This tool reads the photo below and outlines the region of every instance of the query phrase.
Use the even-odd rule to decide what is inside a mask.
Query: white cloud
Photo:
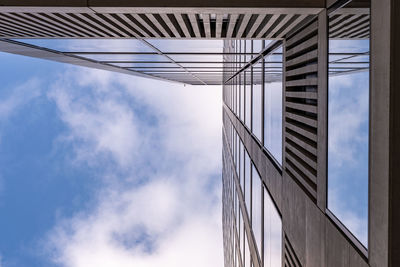
[[[106,94],[98,96],[93,96],[79,97],[76,92],[66,90],[66,88],[71,89],[70,87],[59,87],[49,93],[49,97],[54,100],[60,112],[61,119],[65,122],[71,131],[67,137],[72,141],[76,141],[76,147],[78,159],[81,160],[93,161],[101,153],[110,153],[121,166],[126,166],[132,159],[135,154],[135,150],[139,137],[139,133],[135,123],[136,119],[134,114],[125,103],[118,105],[118,99],[108,98]]]
[[[357,153],[359,153],[358,146],[364,146],[368,141],[368,133],[362,130],[362,125],[368,122],[368,105],[369,101],[368,88],[368,76],[361,76],[365,73],[358,73],[347,76],[334,77],[330,82],[330,98],[331,98],[329,110],[329,152],[336,166],[340,166],[345,163],[351,162],[354,164],[358,160]]]
[[[59,79],[49,94],[49,98],[56,103],[60,117],[69,130],[61,140],[75,146],[77,163],[101,166],[105,170],[100,180],[112,177],[113,181],[97,191],[97,205],[94,209],[77,214],[71,218],[62,218],[44,241],[53,260],[62,266],[74,267],[87,266],[211,266],[222,266],[221,184],[221,87],[198,87],[162,82],[93,70],[79,69],[79,72],[69,72]],[[111,159],[115,164],[108,168],[108,161],[103,159]],[[117,173],[124,169],[122,176]]]
[[[93,213],[68,220],[52,233],[52,244],[56,249],[56,261],[64,266],[177,266],[220,266],[220,252],[222,248],[220,229],[220,222],[219,205],[204,202],[205,198],[188,198],[183,191],[203,190],[199,188],[194,188],[174,182],[154,181],[142,187],[121,192],[114,192],[106,196],[97,209]],[[203,201],[203,208],[193,211],[192,201]],[[197,265],[189,264],[197,261]]]

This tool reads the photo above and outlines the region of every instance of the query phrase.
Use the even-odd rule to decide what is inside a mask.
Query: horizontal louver
[[[284,164],[286,173],[297,182],[310,197],[316,202],[317,196],[317,109],[318,86],[317,81],[318,74],[317,51],[318,24],[316,20],[309,23],[287,37],[285,48],[285,58],[286,62],[285,73],[285,116],[284,120],[285,142]]]

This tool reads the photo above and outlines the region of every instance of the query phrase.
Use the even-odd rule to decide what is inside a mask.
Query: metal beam
[[[0,38],[0,51],[14,54],[54,61],[62,63],[66,63],[80,66],[98,69],[116,72],[126,74],[148,78],[153,78],[159,79],[157,77],[139,72],[112,65],[111,65],[94,60],[68,54],[58,51],[28,44],[12,40]]]

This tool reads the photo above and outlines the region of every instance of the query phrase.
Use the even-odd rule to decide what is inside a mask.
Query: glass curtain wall
[[[280,216],[267,190],[264,187],[264,267],[272,267],[281,266],[282,262],[282,221]]]
[[[262,60],[258,61],[253,68],[253,74],[252,97],[252,131],[256,138],[261,142],[262,140],[262,72],[261,74],[262,68]]]
[[[270,55],[264,58],[264,146],[281,166],[282,162],[282,105],[283,101],[282,96],[283,87],[282,78],[282,47],[280,47]]]
[[[250,128],[251,130],[251,109],[252,111],[251,105],[252,101],[251,86],[251,71],[249,70],[245,70],[244,72],[245,82],[244,80],[245,100],[245,124],[249,130]],[[253,46],[253,42],[250,40],[246,40],[246,49],[245,47],[246,55],[246,62],[247,62],[252,58]]]
[[[246,150],[245,155],[245,191],[244,191],[246,207],[249,215],[250,217],[251,211],[251,188],[251,160]]]
[[[282,227],[281,218],[267,189],[261,178],[259,173],[236,129],[233,125],[226,111],[224,111],[224,129],[229,133],[228,137],[234,163],[232,170],[237,173],[231,177],[239,186],[233,186],[234,212],[235,224],[233,232],[237,234],[235,238],[238,248],[231,251],[237,254],[233,257],[237,260],[236,266],[253,266],[255,261],[261,260],[261,266],[276,267],[282,262]],[[224,87],[224,96],[229,94],[225,103],[249,131],[263,144],[264,132],[272,131],[277,124],[273,122],[274,116],[273,112],[275,97],[275,91],[269,92],[274,88],[269,85],[281,80],[281,71],[278,67],[283,63],[276,65],[275,61],[279,61],[274,53],[270,58],[266,58],[268,70],[264,66],[263,59],[233,78]],[[235,41],[230,49],[237,52],[246,53],[239,55],[231,55],[237,62],[233,63],[237,71],[243,63],[248,61],[263,49],[263,41]],[[251,254],[250,247],[255,247],[257,253]],[[264,111],[264,104],[272,109]],[[266,143],[265,148],[272,151],[271,147]],[[278,56],[282,57],[279,50],[276,50]],[[270,152],[275,158],[277,153]],[[263,119],[267,113],[269,119]],[[251,258],[256,254],[258,258]],[[268,81],[264,77],[268,75]],[[232,47],[238,45],[240,48]]]
[[[259,254],[260,255],[261,255],[261,251],[262,247],[261,248],[262,240],[262,186],[261,179],[255,167],[253,165],[252,172],[252,227],[256,243],[257,250]]]

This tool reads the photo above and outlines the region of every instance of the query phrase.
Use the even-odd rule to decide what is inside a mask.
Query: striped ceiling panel
[[[221,13],[221,10],[197,9],[197,12],[189,13],[185,9],[168,10],[164,13],[152,13],[157,10],[151,9],[142,13],[130,13],[128,9],[103,12],[100,8],[98,12],[51,12],[45,11],[28,12],[18,9],[13,10],[9,8],[7,12],[0,10],[0,37],[7,38],[139,38],[143,38],[210,39],[238,38],[253,39],[280,39],[293,28],[315,14],[316,9],[297,9],[296,13],[285,11],[279,13],[274,10],[264,9],[242,9],[235,13]]]
[[[329,21],[329,37],[335,39],[365,39],[369,38],[370,34],[370,16],[368,8],[360,8],[356,9],[348,8],[342,8],[330,16]]]

